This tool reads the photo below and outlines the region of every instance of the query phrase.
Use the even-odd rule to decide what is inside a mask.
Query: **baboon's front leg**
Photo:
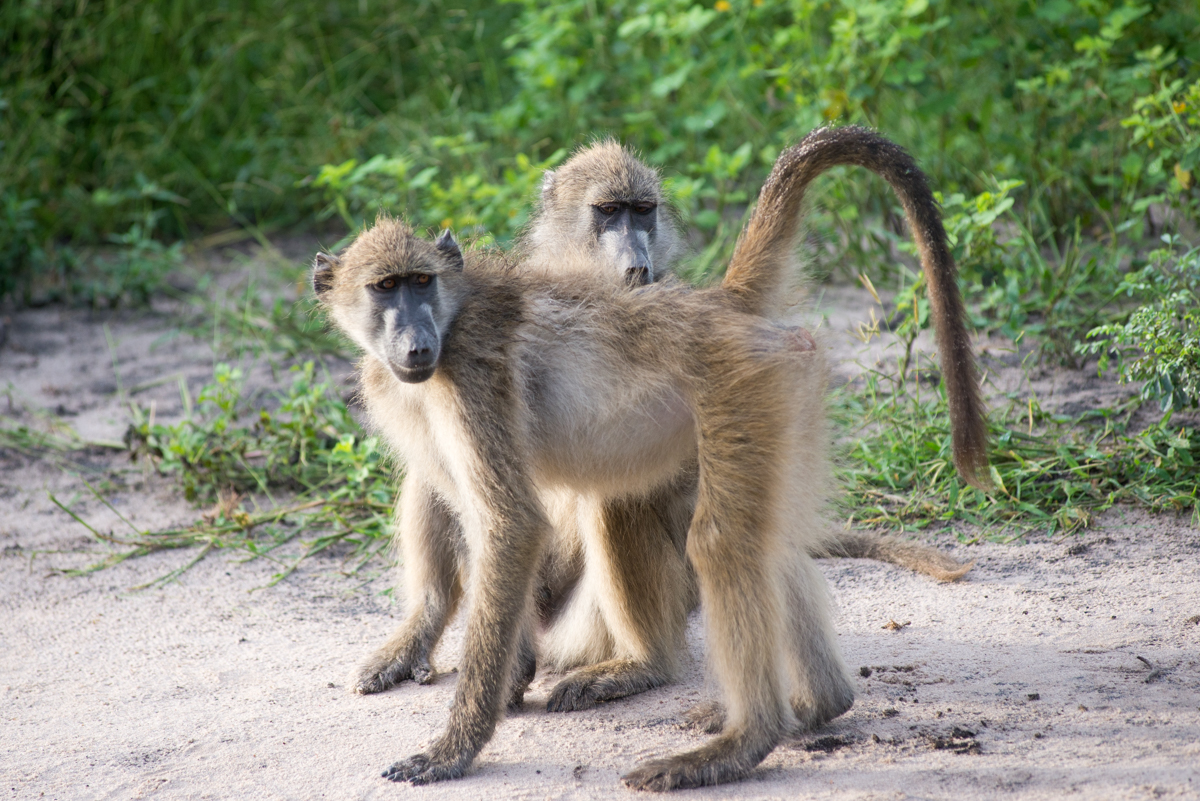
[[[509,699],[508,690],[521,645],[521,631],[532,617],[532,586],[539,541],[548,526],[543,519],[537,523],[527,519],[521,527],[488,527],[504,535],[491,537],[477,558],[463,654],[448,726],[426,751],[395,763],[382,775],[389,780],[424,784],[462,776],[493,732],[502,710]]]
[[[465,430],[459,440],[473,443],[472,452],[454,454],[465,463],[459,465],[460,493],[470,510],[464,521],[464,541],[472,550],[468,609],[464,647],[447,729],[423,752],[393,764],[383,774],[387,779],[421,784],[461,777],[491,736],[507,702],[524,635],[532,629],[533,585],[539,560],[550,526],[527,475],[523,452],[507,418],[496,409],[512,412],[517,404],[503,375],[491,371],[478,375],[489,383],[459,390],[464,409],[462,419]]]
[[[405,621],[395,630],[382,647],[377,650],[357,669],[353,682],[354,691],[361,694],[378,693],[410,678],[420,684],[430,684],[436,675],[429,657],[456,606],[461,594],[455,549],[462,536],[460,523],[426,483],[411,474],[405,481],[400,498],[396,525],[404,562],[407,613]]]

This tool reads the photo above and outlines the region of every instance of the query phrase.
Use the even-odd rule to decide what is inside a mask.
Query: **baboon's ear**
[[[336,257],[322,252],[315,255],[312,277],[312,285],[317,296],[321,297],[332,288],[334,279],[334,271],[340,266],[340,262]]]
[[[445,229],[434,243],[436,248],[446,257],[454,270],[462,270],[464,265],[464,259],[458,244],[449,229]]]
[[[541,198],[543,203],[548,202],[554,195],[556,180],[556,173],[552,170],[547,170],[543,175],[541,183]]]

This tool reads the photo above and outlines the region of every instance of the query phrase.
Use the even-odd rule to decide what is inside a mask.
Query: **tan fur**
[[[665,203],[659,175],[618,142],[608,139],[578,150],[565,164],[547,175],[536,213],[518,251],[524,268],[540,270],[549,275],[564,275],[578,268],[596,276],[609,276],[623,286],[625,277],[606,266],[603,253],[594,249],[595,239],[586,221],[587,206],[608,200],[637,199],[651,201],[663,211]],[[866,534],[831,530],[826,541],[811,555],[819,557],[867,558],[897,564],[943,581],[958,580],[969,570],[934,548]],[[858,157],[837,154],[839,149],[862,147],[854,138],[823,139],[818,132],[804,141],[810,145],[804,177],[793,186],[802,195],[807,184],[823,171]],[[652,249],[659,278],[668,274],[681,250],[675,214],[663,212],[654,231]],[[810,335],[796,328],[799,348],[815,348]],[[551,661],[559,666],[588,663],[586,659]],[[656,522],[651,510],[643,524],[653,529]],[[663,499],[678,505],[690,503],[686,497]],[[595,641],[577,628],[581,644]],[[694,485],[680,486],[689,497],[694,494]],[[792,212],[797,215],[800,207],[798,202]],[[681,525],[686,531],[687,519]],[[681,539],[679,531],[672,536]]]
[[[731,308],[723,290],[695,291],[668,281],[632,292],[602,280],[555,281],[484,255],[469,258],[462,272],[439,263],[440,251],[395,221],[383,220],[357,240],[339,261],[327,257],[315,283],[335,322],[362,347],[362,393],[370,418],[405,464],[418,500],[436,498],[437,504],[401,502],[400,521],[410,579],[407,620],[368,666],[380,682],[427,676],[428,655],[461,591],[467,606],[466,638],[449,725],[428,750],[388,769],[389,778],[421,783],[462,775],[528,679],[536,566],[557,550],[569,556],[581,540],[588,559],[606,564],[601,583],[649,582],[660,577],[645,564],[624,564],[622,542],[645,536],[608,502],[638,485],[649,499],[698,465],[698,500],[685,547],[698,579],[715,669],[729,711],[724,733],[698,750],[642,765],[625,779],[632,787],[658,789],[716,783],[744,776],[800,718],[812,726],[839,714],[851,705],[854,692],[830,625],[827,592],[807,552],[823,527],[819,521],[828,478],[823,408],[824,361],[816,351],[796,348],[795,333]],[[378,338],[371,286],[387,274],[435,274],[449,313],[438,318],[446,337],[437,370],[423,383],[404,383],[396,378],[391,344]],[[676,610],[681,600],[674,591],[645,609],[620,602],[629,592],[598,589],[595,602],[624,642],[638,642],[637,631],[657,626],[654,608]],[[564,495],[595,498],[596,507],[577,509],[578,527],[551,525]],[[614,640],[613,664],[603,665],[604,677],[621,676],[621,662],[636,666],[649,652],[619,654]],[[679,643],[647,637],[650,647],[675,649]],[[607,533],[596,540],[587,529],[600,519]],[[664,554],[679,545],[668,536],[659,545]]]

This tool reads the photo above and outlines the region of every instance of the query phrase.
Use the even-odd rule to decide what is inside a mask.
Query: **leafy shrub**
[[[464,229],[475,234],[488,234],[501,241],[509,242],[528,220],[529,202],[543,173],[561,160],[566,151],[559,150],[540,162],[534,162],[524,154],[518,154],[493,182],[478,172],[448,175],[444,181],[437,180],[442,169],[435,165],[416,170],[412,159],[401,156],[387,157],[378,154],[361,165],[355,158],[337,165],[324,165],[311,180],[312,186],[323,189],[330,202],[318,217],[327,217],[336,212],[352,232],[382,212],[403,215],[413,224],[431,227]],[[454,157],[460,158],[474,150],[459,139],[442,138],[438,143]]]
[[[166,0],[150,3],[81,3],[65,0],[13,0],[0,5],[0,199],[18,211],[22,246],[14,252],[4,247],[0,289],[10,292],[41,272],[67,245],[96,245],[142,221],[148,210],[165,210],[157,230],[162,237],[180,238],[196,230],[298,222],[314,212],[311,194],[292,189],[315,165],[388,149],[398,137],[425,141],[445,115],[461,133],[483,109],[499,104],[498,63],[479,54],[500,51],[500,41],[514,10],[502,4],[433,0],[397,6],[353,0]],[[143,197],[141,176],[172,197]]]
[[[1025,181],[1026,227],[1064,243],[1077,227],[1114,230],[1124,217],[1123,204],[1158,193],[1154,157],[1130,148],[1137,128],[1112,124],[1136,112],[1151,126],[1164,119],[1161,105],[1134,108],[1134,100],[1195,79],[1200,56],[1200,10],[1189,0],[1155,3],[998,0],[966,6],[943,0],[761,0],[710,4],[673,0],[497,4],[432,0],[393,9],[356,0],[256,0],[244,3],[173,0],[147,5],[18,0],[0,5],[0,170],[6,214],[0,232],[18,239],[0,264],[0,291],[12,292],[47,265],[69,274],[66,246],[99,245],[161,209],[156,236],[170,238],[201,230],[296,223],[332,202],[343,223],[396,201],[428,222],[484,226],[502,240],[527,202],[525,173],[514,153],[537,165],[599,133],[616,133],[669,172],[706,251],[695,270],[704,275],[730,245],[743,209],[779,148],[826,120],[873,123],[914,150],[946,193],[973,197],[990,186],[984,176]],[[886,225],[864,228],[862,220],[888,220],[894,206],[883,186],[849,172],[821,182],[812,229],[818,241],[838,240],[837,252],[879,260],[891,245]],[[354,162],[342,212],[333,185],[303,186],[320,165],[342,166]],[[404,191],[386,185],[397,158],[407,162]],[[170,196],[146,197],[147,184]]]
[[[312,361],[292,369],[297,374],[289,391],[277,398],[278,407],[271,412],[258,400],[244,396],[242,371],[226,364],[217,364],[213,382],[203,388],[184,420],[172,425],[157,424],[141,416],[127,435],[132,448],[153,458],[159,471],[177,476],[188,500],[211,501],[223,491],[264,493],[270,497],[273,491],[307,492],[320,489],[322,497],[335,501],[348,498],[390,503],[392,492],[389,472],[375,437],[365,437],[330,383],[316,381]]]
[[[1134,114],[1121,121],[1122,125],[1130,129],[1133,135],[1131,156],[1136,156],[1145,175],[1145,185],[1158,193],[1137,199],[1132,209],[1139,214],[1154,202],[1166,202],[1191,219],[1200,218],[1200,192],[1197,188],[1197,177],[1200,172],[1200,79],[1187,85],[1183,79],[1163,82],[1157,92],[1138,98],[1134,103]]]
[[[1145,268],[1126,275],[1122,287],[1127,295],[1140,298],[1145,304],[1132,311],[1124,322],[1097,327],[1088,333],[1089,341],[1078,345],[1080,353],[1099,354],[1099,369],[1103,373],[1115,358],[1121,381],[1143,381],[1141,396],[1147,400],[1156,400],[1164,414],[1200,404],[1200,249],[1193,249],[1181,255],[1176,250],[1176,237],[1165,236],[1168,247],[1153,251]]]

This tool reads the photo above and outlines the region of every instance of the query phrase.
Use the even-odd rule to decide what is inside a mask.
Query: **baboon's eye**
[[[634,208],[635,212],[640,215],[645,215],[655,210],[656,206],[655,204],[647,202],[643,202],[635,205]]]
[[[399,284],[399,280],[394,276],[388,276],[375,284],[374,288],[380,291],[391,291],[396,289]]]
[[[432,276],[427,274],[412,274],[412,280],[415,285],[422,287],[428,286],[432,280]]]
[[[595,205],[597,209],[607,216],[610,216],[617,213],[619,209],[619,204],[615,203],[603,203]]]

